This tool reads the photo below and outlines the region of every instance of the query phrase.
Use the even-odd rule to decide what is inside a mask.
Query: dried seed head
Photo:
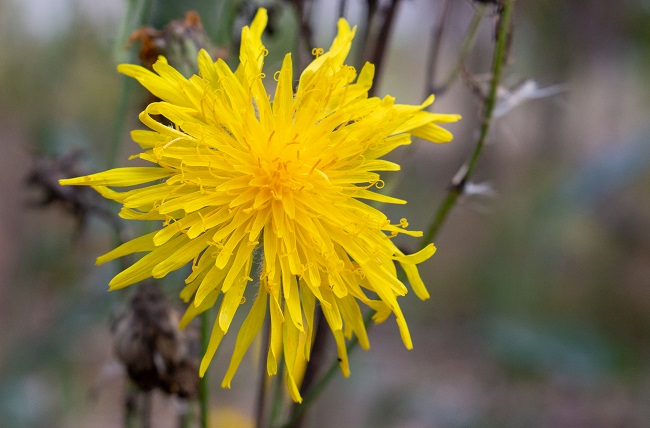
[[[152,283],[142,283],[133,297],[127,310],[118,316],[111,327],[117,357],[125,367],[129,376],[140,389],[146,391],[158,388],[169,394],[185,398],[194,398],[198,391],[198,335],[196,329],[191,326],[184,330],[179,329],[180,314],[167,300],[157,286]]]

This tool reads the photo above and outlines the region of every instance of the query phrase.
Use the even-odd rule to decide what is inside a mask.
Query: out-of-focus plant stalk
[[[201,428],[209,428],[209,390],[208,373],[206,372],[203,377],[200,378],[199,383],[199,391],[200,425]],[[201,355],[205,355],[208,347],[210,332],[210,309],[201,313],[201,326],[200,330],[201,344]]]
[[[263,327],[263,331],[262,344],[260,349],[261,355],[259,363],[259,376],[258,393],[256,398],[255,411],[255,427],[260,428],[263,426],[265,409],[267,398],[267,383],[269,378],[267,374],[267,365],[268,351],[270,336],[270,320],[265,319]],[[260,286],[264,286],[261,283]]]
[[[127,62],[132,55],[125,47],[130,33],[134,29],[143,24],[149,8],[150,0],[128,0],[125,14],[121,24],[117,39],[114,46],[113,57],[116,63]],[[130,93],[132,89],[130,79],[125,76],[121,76],[121,84],[120,95],[117,107],[106,159],[106,167],[111,168],[116,165],[122,136],[125,128]],[[129,379],[128,381],[125,404],[124,426],[128,428],[136,426],[138,410],[137,399],[138,393]],[[114,227],[114,242],[116,246],[122,244],[124,240],[119,227]],[[126,268],[126,260],[121,260],[121,269]]]
[[[149,13],[151,0],[129,0],[124,18],[122,22],[118,38],[115,43],[113,56],[115,61],[119,63],[129,62],[133,56],[132,52],[126,49],[128,38],[132,31],[144,24]],[[113,131],[109,145],[109,150],[107,154],[107,167],[112,168],[116,165],[120,150],[121,142],[126,124],[126,120],[130,97],[133,87],[132,79],[126,76],[122,76],[120,94],[114,122]]]
[[[303,395],[303,402],[300,404],[294,403],[289,421],[281,428],[294,428],[298,426],[306,412],[317,400],[320,395],[329,383],[335,376],[339,370],[339,363],[337,359],[328,367],[326,372],[316,381],[315,381]],[[359,345],[358,337],[354,336],[347,345],[347,352],[350,353]],[[367,328],[372,320],[372,311],[364,316],[364,324]]]
[[[137,428],[137,402],[138,392],[133,382],[129,379],[127,379],[126,391],[126,395],[124,399],[124,406],[125,410],[124,415],[124,419],[123,423],[125,428]]]
[[[504,0],[497,35],[497,42],[494,53],[492,69],[492,79],[489,88],[489,92],[484,104],[482,121],[478,139],[467,166],[453,179],[447,195],[436,213],[432,222],[421,242],[423,248],[434,239],[445,221],[458,198],[463,192],[465,186],[475,169],[491,126],[494,107],[496,103],[497,91],[501,78],[502,68],[506,58],[512,11],[514,0]]]
[[[439,54],[442,35],[442,30],[444,27],[443,19],[446,21],[449,9],[447,6],[451,2],[446,2],[444,11],[441,16],[441,21],[438,27],[434,32],[436,38],[432,45],[427,75],[427,84],[426,93],[432,93],[439,95],[445,92],[455,81],[459,76],[464,63],[474,44],[479,26],[485,14],[486,5],[477,5],[471,21],[465,34],[455,66],[450,71],[440,85],[435,85],[435,76],[437,61]]]
[[[310,20],[311,12],[313,4],[313,0],[291,0],[295,10],[298,19],[299,35],[296,48],[297,52],[298,67],[294,70],[294,74],[299,72],[297,70],[304,70],[309,63],[311,59],[310,53],[313,46],[315,46],[313,42],[313,31]],[[299,77],[297,74],[294,78]]]
[[[340,0],[339,3],[338,14],[339,18],[343,18],[345,16],[345,12],[347,8],[347,0]]]
[[[379,32],[373,45],[374,47],[370,61],[375,67],[375,81],[380,82],[381,75],[383,71],[383,67],[386,49],[388,44],[388,40],[396,18],[398,5],[400,0],[391,0],[390,5],[386,7],[384,19]],[[369,91],[369,96],[374,96],[379,86],[374,84]]]
[[[119,34],[115,42],[113,57],[116,63],[128,62],[133,56],[132,52],[126,48],[129,35],[132,31],[145,23],[150,9],[151,0],[128,0],[125,14],[121,24]],[[121,76],[121,84],[120,93],[106,159],[106,165],[109,169],[116,166],[120,150],[122,138],[126,124],[130,95],[133,88],[133,84],[132,80],[126,76]],[[113,242],[117,247],[126,241],[119,227],[119,223],[116,223]],[[124,259],[120,261],[120,268],[125,270],[128,261]],[[128,413],[129,408],[125,409]]]
[[[185,410],[179,417],[179,428],[191,428],[193,425],[193,415],[192,408],[191,406],[187,406]]]
[[[286,370],[284,362],[280,361],[278,365],[278,370],[274,386],[273,395],[273,399],[271,405],[271,412],[269,418],[270,422],[269,426],[273,427],[281,414],[284,402],[283,386],[285,383],[285,370]]]
[[[444,32],[449,17],[451,0],[444,0],[444,2],[439,17],[437,25],[432,29],[429,55],[427,63],[425,93],[435,92],[431,89],[434,85],[438,61]]]

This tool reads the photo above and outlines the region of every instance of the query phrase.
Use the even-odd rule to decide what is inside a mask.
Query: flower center
[[[293,181],[293,174],[290,168],[291,162],[277,159],[268,164],[267,168],[265,168],[267,179],[267,186],[271,191],[275,199],[282,199],[282,194],[295,188]]]
[[[305,187],[304,181],[300,179],[301,174],[299,164],[295,161],[278,158],[269,161],[260,159],[253,178],[249,185],[270,191],[272,198],[280,200],[288,193],[298,191]]]

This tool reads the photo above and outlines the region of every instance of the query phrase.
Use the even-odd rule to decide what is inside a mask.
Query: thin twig
[[[369,34],[370,34],[373,22],[378,10],[378,0],[366,0],[366,17],[365,24],[361,26],[360,30],[358,32],[358,39],[361,47],[359,51],[357,67],[361,67],[365,62],[370,59],[366,54],[367,52],[371,52],[371,46],[369,46]]]
[[[311,50],[314,46],[313,39],[313,32],[310,21],[312,0],[291,0],[294,6],[298,17],[299,23],[298,21],[300,36],[298,39],[298,67],[295,67],[294,70],[304,70],[309,62]]]
[[[346,9],[347,7],[347,0],[340,0],[339,3],[339,10],[338,12],[339,18],[344,18]]]
[[[483,5],[478,5],[475,10],[472,20],[469,25],[463,41],[461,47],[455,66],[450,71],[441,85],[437,86],[432,78],[427,81],[432,85],[430,89],[427,93],[434,93],[439,95],[445,92],[455,81],[459,76],[464,67],[465,62],[475,42],[477,32],[481,22],[485,14],[486,7]]]
[[[371,60],[375,67],[375,82],[379,82],[383,68],[384,60],[389,37],[397,14],[397,10],[400,0],[391,0],[391,4],[387,7],[381,28],[374,44],[374,48]],[[373,96],[379,85],[374,84],[369,91],[369,96]]]
[[[427,64],[425,93],[429,93],[433,92],[431,89],[434,85],[436,75],[437,65],[442,44],[443,36],[446,25],[449,20],[449,17],[451,0],[445,0],[442,7],[437,25],[432,29],[430,45],[429,58]]]
[[[469,161],[454,178],[446,196],[435,215],[433,220],[422,240],[422,248],[432,242],[441,228],[458,198],[464,191],[465,185],[475,170],[479,158],[484,146],[491,125],[494,107],[496,103],[497,91],[501,78],[502,67],[505,61],[507,52],[507,44],[510,37],[510,22],[514,0],[504,0],[497,36],[497,43],[494,54],[492,68],[492,78],[487,99],[484,105],[482,122],[477,142]]]

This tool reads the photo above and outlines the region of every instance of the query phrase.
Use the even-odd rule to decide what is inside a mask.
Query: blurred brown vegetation
[[[552,89],[556,95],[527,100],[496,120],[473,181],[494,190],[464,196],[437,239],[438,253],[421,268],[433,299],[422,303],[410,294],[402,300],[412,331],[415,350],[405,351],[392,321],[372,328],[370,352],[357,351],[352,358],[352,377],[333,381],[310,417],[313,426],[431,427],[644,427],[650,419],[650,89],[650,4],[644,0],[609,2],[547,0],[516,3],[514,39],[504,86],[515,92],[522,82]],[[91,214],[82,226],[61,206],[34,207],[30,202],[44,197],[25,185],[37,157],[58,157],[79,149],[85,154],[79,167],[94,171],[109,165],[123,82],[115,70],[116,62],[129,56],[116,42],[126,8],[121,2],[73,0],[0,0],[0,405],[0,426],[121,426],[125,376],[111,350],[109,319],[130,298],[130,290],[106,293],[106,285],[118,265],[94,266],[94,257],[112,248],[111,228]],[[451,128],[456,141],[441,147],[418,141],[396,154],[403,168],[394,193],[410,201],[408,205],[385,208],[392,219],[407,217],[413,229],[426,229],[449,181],[472,150],[479,121],[478,100],[460,79],[434,105],[436,112],[460,112],[465,119]],[[403,103],[422,102],[429,36],[441,10],[442,0],[401,1],[377,94],[391,94]],[[196,8],[215,44],[222,47],[251,16],[231,16],[232,28],[220,28],[226,2],[153,0],[147,24],[158,28]],[[218,388],[226,355],[214,364],[213,404],[252,413],[257,365],[248,356],[230,391]],[[443,76],[453,63],[474,10],[471,0],[453,0],[437,73]],[[298,30],[285,3],[276,10],[274,30],[268,41],[267,75],[271,76]],[[466,68],[477,76],[490,70],[494,21],[484,18]],[[314,42],[321,47],[332,38],[337,12],[333,2],[314,2]],[[127,121],[118,138],[123,142],[116,162],[122,166],[134,148],[126,132],[135,127],[144,92],[134,85]],[[155,396],[156,426],[174,426],[174,402],[162,396]],[[169,296],[175,296],[182,282],[180,275],[167,278],[161,286]],[[348,2],[349,20],[356,24],[361,19],[357,0]],[[403,246],[415,248],[418,242],[405,239]]]

